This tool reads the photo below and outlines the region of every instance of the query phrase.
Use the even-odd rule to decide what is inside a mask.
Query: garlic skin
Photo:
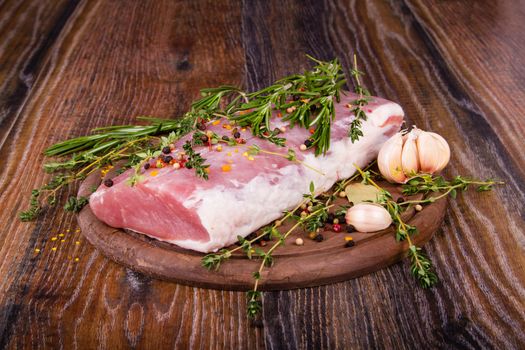
[[[424,173],[431,174],[441,171],[448,163],[450,159],[450,149],[448,144],[444,138],[437,134],[432,132],[428,132],[415,128],[407,134],[400,132],[392,136],[380,149],[377,160],[379,169],[384,178],[390,182],[395,183],[404,183],[411,177],[419,173]]]
[[[380,172],[388,181],[396,183],[404,183],[407,179],[403,171],[402,164],[403,135],[400,133],[396,133],[388,140],[385,143],[380,149],[377,160]]]
[[[418,173],[420,166],[417,144],[416,143],[419,134],[418,129],[415,129],[406,135],[407,137],[402,149],[401,159],[402,167],[404,174],[408,177]]]
[[[373,203],[368,203],[360,203],[348,209],[345,217],[346,223],[353,226],[357,231],[367,233],[382,230],[388,228],[392,223],[392,218],[386,209],[380,205]]]
[[[442,170],[448,163],[450,159],[450,149],[448,144],[444,138],[437,134],[432,132],[421,132],[417,139],[417,144],[420,166],[420,171],[431,174]]]

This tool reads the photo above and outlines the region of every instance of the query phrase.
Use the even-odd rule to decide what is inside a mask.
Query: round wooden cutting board
[[[328,228],[323,233],[324,239],[321,243],[307,238],[306,233],[299,230],[288,238],[285,245],[275,250],[273,267],[263,269],[260,290],[281,290],[317,286],[346,280],[370,273],[397,262],[407,254],[408,246],[406,242],[396,242],[393,227],[373,233],[343,232],[335,233]],[[201,266],[201,260],[204,254],[180,248],[174,245],[152,239],[140,234],[110,227],[97,219],[88,205],[84,207],[78,215],[78,221],[84,236],[107,257],[127,267],[161,279],[192,286],[229,290],[250,290],[254,282],[252,275],[259,267],[261,260],[256,258],[251,260],[241,253],[235,254],[221,265],[217,271],[209,271]],[[407,210],[403,215],[404,220],[418,228],[419,234],[413,237],[413,241],[419,246],[430,240],[434,232],[438,230],[443,220],[446,207],[446,198],[425,206],[422,211]],[[83,182],[78,195],[89,196],[93,187],[101,183],[100,173],[94,173]],[[399,195],[399,190],[386,182],[381,184],[391,192],[395,200]],[[352,236],[355,245],[349,248],[345,247],[345,239],[348,235]],[[298,236],[304,239],[303,247],[293,244]],[[284,223],[282,227],[285,231],[291,223]],[[264,249],[270,247],[274,241],[270,241]],[[342,202],[335,204],[345,204],[344,200],[338,199]]]

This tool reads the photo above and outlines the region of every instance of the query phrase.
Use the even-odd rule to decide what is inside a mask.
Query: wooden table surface
[[[525,143],[525,7],[522,1],[365,1],[216,1],[2,0],[0,8],[0,348],[118,349],[123,348],[314,348],[525,348],[525,237],[524,233]],[[429,291],[418,288],[408,272],[408,261],[358,279],[322,287],[264,294],[262,323],[251,323],[246,319],[244,293],[201,289],[158,281],[119,266],[103,257],[77,233],[75,217],[57,208],[49,209],[36,223],[20,223],[16,213],[26,207],[30,191],[50,179],[41,170],[44,148],[67,137],[84,134],[94,127],[132,122],[137,114],[170,118],[182,115],[201,88],[227,83],[255,90],[286,74],[300,72],[310,65],[304,53],[323,59],[339,57],[347,69],[355,52],[367,74],[363,83],[376,94],[401,103],[410,123],[440,133],[449,140],[453,158],[445,173],[500,178],[507,184],[488,194],[469,192],[451,202],[443,227],[426,247],[441,282]],[[50,239],[65,232],[65,242]]]

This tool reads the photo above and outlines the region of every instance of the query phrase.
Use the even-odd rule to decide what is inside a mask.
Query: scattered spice
[[[221,170],[224,172],[229,172],[233,169],[232,168],[230,164],[224,164],[226,165],[222,165]]]
[[[302,246],[304,244],[304,240],[302,238],[298,238],[295,240],[295,244],[298,246]]]
[[[418,203],[415,207],[416,212],[417,211],[420,211],[424,208],[419,204]]]
[[[324,239],[323,235],[319,233],[320,234],[318,234],[314,237],[314,241],[318,242],[322,242]]]
[[[172,151],[171,150],[169,146],[166,146],[162,148],[162,153],[167,154],[168,154]]]
[[[38,248],[37,247],[34,251],[36,252],[34,253],[39,253],[41,250]]]
[[[112,179],[108,179],[104,180],[104,185],[107,187],[112,187],[113,185],[114,184]]]
[[[150,174],[150,176],[154,177],[158,175],[158,171],[154,170],[156,171],[152,171]]]
[[[355,242],[352,240],[350,240],[345,243],[345,247],[348,248],[355,246]]]

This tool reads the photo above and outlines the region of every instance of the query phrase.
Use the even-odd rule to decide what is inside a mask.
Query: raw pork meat
[[[89,205],[97,217],[110,226],[130,229],[147,235],[153,238],[200,252],[212,252],[236,242],[239,235],[244,237],[261,227],[282,216],[283,211],[292,209],[301,202],[303,193],[308,193],[309,185],[313,180],[317,194],[326,191],[338,180],[350,177],[355,172],[354,163],[363,167],[376,158],[381,145],[392,135],[399,130],[405,113],[398,104],[374,96],[364,108],[368,118],[362,125],[364,136],[354,143],[347,137],[349,125],[353,118],[353,114],[347,104],[357,98],[351,93],[341,96],[341,102],[336,104],[336,119],[332,126],[330,149],[325,156],[315,157],[313,150],[301,151],[300,146],[310,135],[309,131],[299,127],[289,128],[281,135],[287,139],[286,147],[278,147],[271,143],[252,136],[248,130],[241,133],[248,143],[236,146],[224,146],[221,152],[205,147],[194,147],[210,165],[209,180],[198,178],[194,169],[175,169],[171,166],[144,171],[144,179],[132,187],[125,182],[132,173],[131,169],[113,179],[114,184],[111,188],[102,185],[91,196]],[[265,150],[286,154],[288,148],[295,150],[298,159],[313,167],[322,171],[324,175],[283,157],[261,153],[252,157],[245,153],[253,143]],[[231,131],[223,128],[229,122],[225,120],[217,125],[209,124],[208,129],[218,134],[231,136]],[[275,115],[272,121],[272,127],[287,126]],[[186,137],[178,141],[173,157],[181,150]]]

